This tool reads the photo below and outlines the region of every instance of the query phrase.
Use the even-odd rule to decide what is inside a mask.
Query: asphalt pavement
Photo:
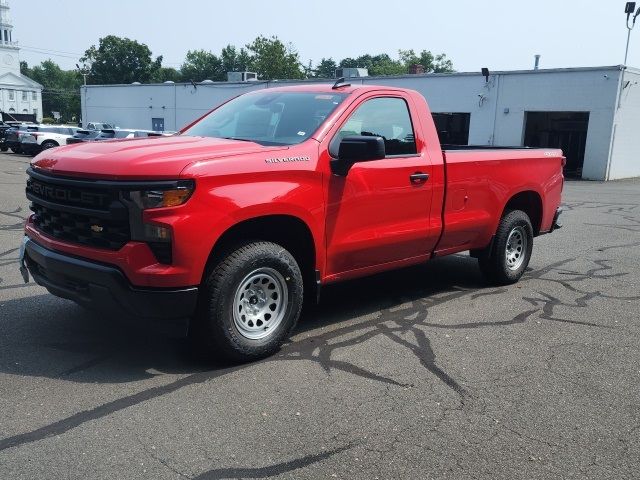
[[[291,341],[276,356],[257,363],[233,367],[208,364],[192,359],[183,336],[184,322],[151,323],[103,316],[51,295],[33,283],[23,284],[16,265],[23,222],[29,211],[23,191],[28,157],[0,153],[0,479],[179,479],[266,478],[299,479],[540,479],[640,479],[640,180],[609,182],[567,182],[564,195],[564,229],[536,239],[530,268],[518,285],[492,288],[482,280],[475,260],[463,254],[435,260],[426,265],[325,288],[320,306],[303,317]]]

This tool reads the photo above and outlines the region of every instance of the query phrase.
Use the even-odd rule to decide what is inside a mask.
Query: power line
[[[33,49],[45,51],[50,52],[65,54],[82,56],[83,54],[75,52],[64,51],[58,50],[48,49],[40,47],[25,45],[21,45],[20,43],[19,47],[22,49]]]
[[[62,54],[55,53],[48,51],[43,50],[41,51],[34,49],[24,48],[20,48],[25,51],[41,55],[60,57],[72,59],[76,59],[75,60],[79,59],[82,55],[75,56]]]

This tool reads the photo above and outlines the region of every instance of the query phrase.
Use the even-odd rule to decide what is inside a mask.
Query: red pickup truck
[[[231,99],[171,137],[87,143],[46,150],[34,158],[29,169],[26,191],[33,213],[26,222],[20,266],[26,281],[29,273],[53,294],[92,308],[108,308],[143,317],[191,317],[190,335],[206,352],[238,361],[260,358],[275,352],[291,333],[301,313],[303,300],[315,300],[322,285],[428,261],[432,258],[469,250],[492,283],[506,284],[518,281],[530,261],[534,237],[559,228],[564,159],[560,150],[519,148],[441,147],[426,100],[414,90],[337,83],[332,85],[307,85],[260,90]]]

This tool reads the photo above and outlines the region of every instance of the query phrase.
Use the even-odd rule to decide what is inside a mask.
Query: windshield
[[[264,145],[292,145],[300,143],[310,137],[344,99],[347,94],[339,93],[279,92],[262,91],[258,93],[243,95],[234,99],[223,105],[183,132],[183,135],[212,137],[251,141]]]

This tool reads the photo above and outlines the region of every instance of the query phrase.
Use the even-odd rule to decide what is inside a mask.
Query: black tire
[[[20,154],[22,153],[22,149],[19,147],[13,147],[12,146],[11,151],[16,154]]]
[[[46,140],[48,141],[43,142],[40,149],[45,150],[59,146],[60,145],[56,142],[51,140]]]
[[[189,335],[193,345],[201,355],[238,363],[256,360],[270,355],[277,351],[290,335],[300,316],[303,303],[303,278],[299,267],[293,256],[281,246],[270,242],[257,241],[239,245],[223,256],[206,274],[202,285],[197,313],[190,323]],[[270,298],[276,290],[282,292],[278,309],[269,311],[275,305]],[[260,335],[258,325],[266,336],[252,339],[251,335]],[[252,308],[260,309],[258,314],[252,316],[250,312]],[[253,281],[261,275],[267,275],[258,282]],[[269,321],[274,327],[269,331]],[[247,319],[242,313],[245,307]],[[240,309],[234,318],[236,308]],[[277,312],[274,317],[270,311]],[[272,283],[267,279],[272,276]]]
[[[8,147],[0,147],[0,151],[4,152],[8,151]]]
[[[530,261],[533,245],[533,230],[530,219],[525,212],[518,210],[513,210],[508,212],[502,217],[492,244],[483,251],[476,253],[480,268],[483,274],[492,284],[505,285],[516,283],[523,275]]]

